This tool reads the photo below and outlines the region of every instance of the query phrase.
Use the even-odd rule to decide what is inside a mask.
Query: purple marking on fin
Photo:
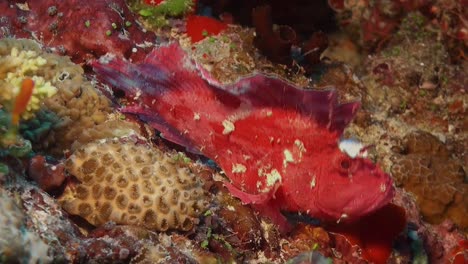
[[[218,81],[205,69],[201,65],[197,64],[200,74],[205,81],[218,88],[238,95],[253,105],[264,106],[274,106],[289,107],[294,109],[313,118],[318,122],[329,127],[331,129],[335,129],[342,132],[344,128],[354,117],[356,108],[348,106],[358,104],[358,103],[339,104],[337,92],[332,87],[322,90],[303,89],[286,80],[273,76],[269,76],[262,73],[255,73],[249,76],[241,78],[234,83],[225,85]]]
[[[129,106],[122,109],[121,108],[121,112],[126,113],[137,115],[141,120],[147,123],[152,127],[160,132],[162,137],[167,140],[184,147],[190,152],[196,154],[201,154],[193,144],[192,142],[182,135],[173,127],[169,124],[162,118],[153,112],[148,111],[137,106]]]
[[[335,113],[333,114],[332,119],[331,128],[340,132],[340,134],[341,134],[347,125],[351,122],[359,108],[360,108],[360,102],[351,102],[349,103],[341,104],[335,109]]]
[[[91,62],[92,69],[97,73],[97,77],[100,81],[105,80],[107,84],[117,87],[127,93],[128,95],[133,96],[139,91],[139,81],[133,78],[124,72],[129,70],[129,66],[127,62],[123,60],[114,58],[110,62],[108,57],[107,59],[102,59]]]

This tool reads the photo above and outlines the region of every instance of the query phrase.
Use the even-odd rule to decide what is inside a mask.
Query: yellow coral
[[[22,81],[27,77],[34,79],[35,87],[32,96],[26,108],[26,110],[21,117],[26,120],[34,117],[35,112],[40,109],[41,104],[44,99],[52,96],[57,92],[57,88],[44,78],[39,72],[41,68],[45,66],[48,62],[44,57],[40,56],[39,50],[19,50],[17,46],[13,46],[8,54],[4,54],[0,59],[0,63],[4,65],[0,68],[0,76],[4,77],[3,83],[0,84],[2,87],[2,92],[0,96],[0,104],[5,105],[10,105],[13,103],[15,96],[19,93]],[[9,46],[11,40],[2,40],[1,45]]]
[[[22,81],[26,77],[33,78],[35,85],[33,95],[22,118],[31,118],[38,109],[54,113],[58,121],[54,126],[52,131],[40,142],[36,142],[36,148],[46,148],[50,154],[62,155],[64,150],[76,148],[83,144],[99,139],[132,134],[134,130],[139,130],[138,126],[128,121],[112,118],[112,111],[111,102],[89,81],[85,79],[83,69],[78,65],[72,63],[68,57],[61,56],[43,51],[37,43],[31,40],[21,39],[7,39],[0,39],[0,104],[7,109],[11,109]]]

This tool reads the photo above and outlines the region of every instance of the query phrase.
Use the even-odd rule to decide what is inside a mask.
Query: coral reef
[[[100,93],[90,81],[85,80],[83,69],[70,61],[67,57],[60,56],[42,51],[36,42],[29,40],[4,39],[0,41],[1,48],[1,57],[5,62],[3,76],[28,76],[35,80],[35,86],[31,103],[30,111],[26,111],[23,115],[31,118],[33,113],[39,113],[38,120],[31,120],[27,122],[22,122],[21,133],[37,144],[36,148],[48,149],[56,154],[60,154],[65,150],[73,148],[96,139],[128,134],[137,129],[135,125],[116,116],[111,115],[112,111],[110,100]],[[1,104],[9,104],[18,88],[14,85],[9,86],[7,77],[4,82],[5,93],[1,94]],[[10,54],[24,54],[20,56],[13,56]],[[21,77],[15,77],[19,81]],[[36,65],[39,61],[41,65]]]
[[[40,155],[36,155],[29,160],[28,173],[29,178],[35,181],[41,189],[47,192],[51,192],[58,189],[65,181],[66,175],[65,177],[64,167],[63,163],[53,164],[49,163],[44,156]]]
[[[299,86],[307,86],[309,81],[300,70],[295,71],[285,66],[271,62],[264,56],[260,54],[253,44],[255,34],[254,30],[242,28],[238,26],[231,25],[218,36],[210,36],[196,43],[192,43],[181,38],[181,45],[187,50],[191,50],[191,54],[199,64],[209,71],[212,76],[218,81],[225,84],[232,83],[256,70],[267,73],[277,75],[294,83]]]
[[[446,263],[457,263],[452,261],[453,253],[456,252],[459,244],[467,240],[466,235],[460,232],[452,222],[448,220],[438,225],[431,225],[424,222],[415,199],[413,195],[397,187],[397,193],[394,200],[395,204],[399,205],[406,209],[408,219],[407,232],[407,237],[406,242],[398,239],[396,247],[400,247],[404,248],[405,243],[416,238],[422,245],[424,252],[417,252],[418,248],[413,248],[409,259],[410,261],[419,254],[426,255],[428,263],[435,263],[439,264]],[[459,251],[468,253],[467,249]],[[398,262],[398,258],[394,260]]]
[[[255,8],[252,13],[253,20],[253,24],[256,30],[254,42],[258,49],[273,62],[290,65],[292,61],[291,52],[291,48],[296,39],[296,34],[294,30],[288,26],[278,26],[275,31],[273,28],[273,23],[271,17],[271,6],[261,6]]]
[[[368,56],[364,61],[364,76],[361,80],[345,74],[340,74],[347,85],[342,87],[346,93],[357,94],[362,98],[364,110],[348,132],[359,136],[369,144],[375,144],[375,153],[379,153],[385,168],[390,171],[395,162],[399,164],[394,167],[393,172],[398,174],[397,178],[408,183],[412,186],[409,190],[417,190],[419,200],[422,193],[427,193],[428,201],[438,196],[443,200],[439,202],[432,201],[432,209],[426,208],[424,215],[438,215],[432,221],[439,223],[444,219],[449,218],[461,224],[461,215],[466,215],[466,207],[460,207],[464,198],[465,171],[467,138],[465,133],[459,133],[466,130],[466,95],[465,88],[459,84],[465,82],[466,76],[458,65],[451,64],[450,56],[445,47],[440,42],[434,41],[435,33],[421,26],[427,20],[421,13],[413,12],[402,19],[399,30],[388,42],[388,46],[379,53]],[[442,141],[447,154],[440,157],[434,154],[424,153],[425,157],[414,155],[407,155],[404,136],[419,130],[429,132]],[[444,185],[450,189],[454,181],[461,183],[456,191],[440,192],[432,187]],[[443,208],[453,202],[458,214]],[[424,137],[426,145],[433,144],[433,137]],[[446,170],[439,167],[446,161],[449,165]],[[399,159],[391,159],[396,153]],[[341,76],[335,74],[330,76],[335,78]],[[397,168],[401,169],[402,175],[397,172]],[[430,194],[429,188],[437,193]],[[330,73],[326,73],[325,78],[329,78]],[[428,151],[426,147],[420,153]],[[407,170],[412,169],[412,176]],[[449,193],[455,196],[450,197]]]
[[[194,0],[167,0],[163,1],[155,0],[157,1],[145,0],[133,0],[128,2],[132,10],[140,15],[146,27],[155,29],[170,25],[168,19],[172,17],[180,17],[192,11],[194,7]]]
[[[2,39],[0,42],[0,63],[2,66],[0,69],[0,88],[2,92],[0,95],[0,104],[13,111],[13,105],[15,97],[19,93],[22,81],[27,77],[31,78],[34,82],[34,87],[32,97],[27,105],[26,110],[21,116],[22,120],[27,120],[33,118],[35,113],[40,109],[40,105],[43,100],[52,96],[57,92],[57,88],[51,84],[51,80],[48,78],[49,70],[55,62],[55,58],[50,56],[45,56],[39,47],[33,42],[28,40]]]
[[[18,158],[28,156],[32,151],[32,147],[31,142],[23,137],[17,133],[17,130],[12,124],[11,112],[0,108],[0,157],[5,157],[10,156]]]
[[[268,4],[267,6],[259,6],[253,9],[252,14],[252,22],[256,32],[254,43],[257,48],[269,59],[273,62],[290,65],[294,62],[307,62],[306,69],[319,63],[321,54],[328,46],[328,37],[323,32],[319,31],[313,33],[308,40],[304,41],[297,35],[294,29],[286,25],[274,26],[272,19],[272,12],[271,8]],[[293,44],[295,49],[293,50]]]
[[[237,24],[252,26],[252,10],[257,7],[267,4],[271,6],[272,12],[272,20],[274,24],[281,25],[287,25],[297,32],[298,36],[303,36],[308,37],[318,30],[329,31],[336,27],[333,18],[333,10],[327,5],[326,1],[312,1],[308,2],[299,0],[284,1],[274,0],[267,1],[261,0],[224,0],[220,1],[212,0],[199,0],[200,6],[207,5],[211,8],[214,16],[219,16],[228,13],[233,17],[233,21]]]
[[[461,164],[455,159],[449,156],[449,153],[444,144],[434,136],[426,132],[417,131],[407,135],[404,139],[404,146],[403,153],[395,154],[391,171],[396,184],[415,194],[417,202],[424,217],[428,222],[438,224],[442,222],[445,217],[450,219],[464,229],[468,228],[468,221],[466,217],[468,214],[468,185],[465,181],[466,175]]]
[[[0,263],[353,263],[400,264],[419,263],[456,264],[468,262],[466,150],[468,146],[466,75],[467,14],[462,0],[373,1],[337,0],[322,1],[230,0],[99,0],[85,3],[75,0],[0,0]],[[373,168],[379,163],[385,179],[388,175],[398,187],[390,187],[353,171],[356,159]],[[328,221],[312,210],[317,208],[332,212],[345,212]],[[313,151],[329,140],[320,130],[332,131],[331,150]],[[120,73],[109,86],[103,83],[111,68]],[[362,203],[355,217],[345,211]],[[386,191],[390,194],[381,203],[377,199]],[[360,100],[361,109],[355,113],[357,103],[340,104]],[[101,73],[91,67],[102,64]],[[336,19],[327,3],[336,11]],[[368,194],[373,187],[377,195]]]
[[[205,204],[203,197],[203,191],[195,175],[190,172],[188,168],[175,161],[176,155],[168,155],[147,145],[121,139],[115,139],[86,144],[74,152],[66,162],[66,170],[81,182],[75,185],[68,185],[59,200],[65,210],[74,215],[79,215],[95,226],[99,226],[109,221],[115,222],[119,224],[128,224],[141,226],[151,229],[162,231],[170,229],[191,230],[195,224],[197,216],[204,210]]]
[[[337,0],[328,0],[330,6],[336,11],[339,24],[363,46],[372,49],[376,48],[380,49],[392,39],[393,35],[402,25],[410,12],[419,12],[424,18],[418,22],[418,30],[425,29],[437,34],[437,43],[443,45],[449,50],[452,61],[459,63],[466,59],[466,48],[468,37],[466,20],[468,15],[464,11],[464,2],[460,0],[439,0],[431,1],[427,0],[409,1],[383,1],[385,0],[371,1]]]
[[[215,36],[219,34],[227,28],[227,24],[217,20],[209,17],[192,15],[187,18],[186,28],[186,32],[190,39],[192,43],[198,42],[210,36]]]
[[[22,210],[15,200],[9,196],[6,190],[0,187],[0,261],[2,263],[49,263],[53,260],[48,254],[49,246],[34,232],[27,228],[25,220],[25,216]]]

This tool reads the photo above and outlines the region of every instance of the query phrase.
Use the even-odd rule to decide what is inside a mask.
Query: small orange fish
[[[19,123],[20,116],[26,109],[26,107],[30,100],[33,92],[34,86],[34,81],[29,78],[25,78],[22,83],[20,90],[15,100],[14,107],[12,113],[12,124],[16,127]]]

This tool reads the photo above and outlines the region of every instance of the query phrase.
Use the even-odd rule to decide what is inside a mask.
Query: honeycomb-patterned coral
[[[169,229],[176,229],[186,231],[192,229],[200,212],[204,209],[206,202],[200,180],[182,162],[177,160],[178,155],[171,155],[142,143],[127,139],[107,139],[85,145],[79,149],[67,160],[66,165],[68,172],[76,177],[80,183],[73,186],[68,186],[59,200],[65,210],[74,215],[79,215],[93,225],[98,226],[110,221],[120,224],[136,225],[159,231],[165,231]]]

